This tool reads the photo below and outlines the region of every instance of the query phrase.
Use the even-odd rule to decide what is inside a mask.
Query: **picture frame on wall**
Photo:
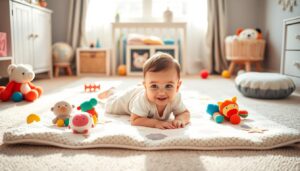
[[[154,53],[157,53],[162,52],[160,53],[165,53],[169,54],[177,60],[178,60],[179,64],[180,62],[178,58],[178,53],[177,46],[160,46],[162,47],[158,47],[154,48]]]
[[[144,46],[138,47],[140,46],[134,46],[136,47],[131,47],[127,48],[127,56],[126,54],[127,60],[126,58],[127,66],[127,75],[142,75],[143,71],[143,65],[148,58],[150,58],[151,53],[151,49]]]

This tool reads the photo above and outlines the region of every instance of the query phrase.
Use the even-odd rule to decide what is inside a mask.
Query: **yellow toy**
[[[222,75],[222,77],[226,78],[230,78],[231,76],[230,72],[228,70],[224,70],[221,75]]]
[[[35,121],[35,122],[39,122],[40,121],[40,117],[38,115],[34,114],[31,114],[27,116],[27,124],[30,124]]]

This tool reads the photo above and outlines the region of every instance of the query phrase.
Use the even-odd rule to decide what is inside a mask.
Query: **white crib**
[[[174,23],[164,23],[160,22],[154,23],[144,23],[138,22],[140,23],[112,23],[112,56],[111,60],[112,64],[112,75],[116,75],[117,68],[120,64],[124,64],[124,59],[122,55],[124,53],[124,49],[122,47],[122,41],[121,37],[123,36],[127,37],[127,35],[131,33],[135,33],[147,35],[153,35],[162,38],[173,39],[175,44],[173,46],[176,52],[174,57],[178,59],[181,65],[182,69],[182,74],[185,74],[187,66],[186,65],[186,23],[182,22]],[[155,45],[156,48],[160,48],[163,49],[173,47],[168,45],[160,45],[159,47]],[[148,48],[153,49],[154,45],[143,45],[139,48]],[[128,46],[127,49],[129,49],[133,47]],[[128,56],[127,50],[125,52]]]

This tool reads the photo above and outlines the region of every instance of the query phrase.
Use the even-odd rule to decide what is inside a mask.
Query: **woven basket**
[[[251,61],[262,61],[264,58],[265,44],[265,40],[259,39],[261,40],[242,40],[230,39],[226,39],[225,43],[225,47],[226,59],[229,60]]]

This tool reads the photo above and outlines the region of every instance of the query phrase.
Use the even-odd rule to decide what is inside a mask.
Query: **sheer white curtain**
[[[86,38],[89,43],[86,46],[92,43],[96,43],[98,38],[102,47],[111,47],[111,23],[114,22],[116,13],[120,13],[120,21],[126,21],[130,22],[139,21],[150,21],[148,22],[162,21],[163,12],[169,7],[173,14],[174,22],[178,21],[187,23],[187,57],[188,73],[195,73],[199,72],[201,68],[208,68],[208,61],[205,57],[205,37],[207,30],[207,0],[125,0],[89,0],[86,18],[85,31]]]

